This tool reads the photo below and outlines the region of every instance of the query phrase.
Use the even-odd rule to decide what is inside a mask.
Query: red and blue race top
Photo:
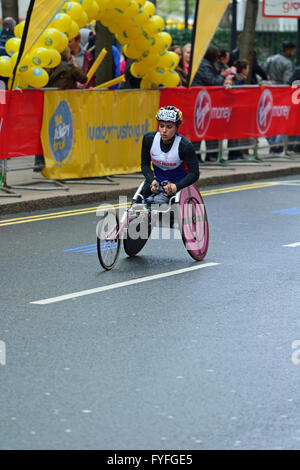
[[[164,144],[162,140],[159,132],[150,132],[144,136],[142,144],[141,167],[143,173],[148,183],[150,183],[155,179],[159,182],[166,180],[176,184],[178,191],[194,183],[199,177],[199,171],[198,160],[193,146],[191,142],[183,136],[176,133],[170,144]],[[152,162],[154,173],[151,168],[151,161]]]

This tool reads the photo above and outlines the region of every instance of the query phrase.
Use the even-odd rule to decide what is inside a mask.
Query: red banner
[[[281,134],[292,135],[300,135],[300,88],[286,87],[244,87],[237,89],[218,87],[201,87],[164,89],[160,90],[160,106],[175,105],[183,111],[184,121],[180,131],[191,141],[254,138]],[[43,112],[43,90],[38,90],[0,91],[0,159],[41,154],[43,153],[40,136]]]
[[[238,89],[231,89],[220,87],[196,87],[187,89],[179,88],[161,90],[160,106],[174,105],[183,111],[184,122],[180,130],[190,141],[209,140],[240,139],[252,137],[257,138],[265,136],[274,136],[279,134],[294,135],[300,134],[299,124],[300,120],[300,90],[292,87],[245,87]]]
[[[38,155],[43,153],[40,137],[40,133],[41,129],[43,112],[43,99],[44,95],[42,90],[4,91],[0,90],[0,159],[24,156]]]

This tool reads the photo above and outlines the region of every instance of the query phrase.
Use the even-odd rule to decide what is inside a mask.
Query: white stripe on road
[[[298,242],[294,243],[285,245],[282,246],[284,247],[296,247],[300,246],[300,242]]]
[[[102,292],[114,289],[125,287],[141,283],[159,279],[176,275],[208,267],[219,265],[221,263],[204,263],[206,264],[201,264],[187,268],[177,270],[158,274],[141,278],[135,279],[128,281],[117,283],[105,286],[64,295],[60,296],[37,301],[29,302],[32,304],[44,305],[62,301],[76,298]]]

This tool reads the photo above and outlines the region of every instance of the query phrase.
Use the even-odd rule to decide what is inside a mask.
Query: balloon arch
[[[25,88],[31,87],[40,88],[47,86],[49,76],[46,69],[57,67],[61,61],[61,52],[67,47],[69,39],[74,38],[79,33],[79,29],[83,27],[92,20],[98,20],[114,34],[116,38],[123,46],[123,52],[126,57],[135,60],[129,69],[134,77],[141,78],[140,88],[150,88],[159,86],[174,87],[178,85],[180,80],[178,75],[175,71],[179,61],[178,55],[168,50],[173,39],[167,32],[162,31],[164,27],[164,22],[162,18],[155,14],[155,5],[147,0],[77,0],[64,4],[60,12],[55,15],[51,22],[28,53],[22,58],[17,67],[14,87]],[[25,22],[25,20],[16,26],[14,32],[16,36],[7,41],[5,47],[8,55],[0,57],[0,75],[10,78],[8,85],[10,89],[13,72],[16,64]]]

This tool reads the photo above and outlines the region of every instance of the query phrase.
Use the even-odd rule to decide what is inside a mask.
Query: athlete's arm
[[[142,172],[146,179],[147,183],[151,184],[155,179],[154,173],[153,172],[151,168],[151,157],[150,152],[153,140],[155,133],[150,133],[148,134],[147,134],[143,137],[141,155],[141,168]]]
[[[187,174],[180,182],[176,183],[177,191],[181,190],[185,187],[189,186],[198,180],[200,175],[198,159],[195,152],[193,145],[190,141],[183,137],[180,143],[179,148],[179,155],[181,159],[185,162],[187,169]]]

